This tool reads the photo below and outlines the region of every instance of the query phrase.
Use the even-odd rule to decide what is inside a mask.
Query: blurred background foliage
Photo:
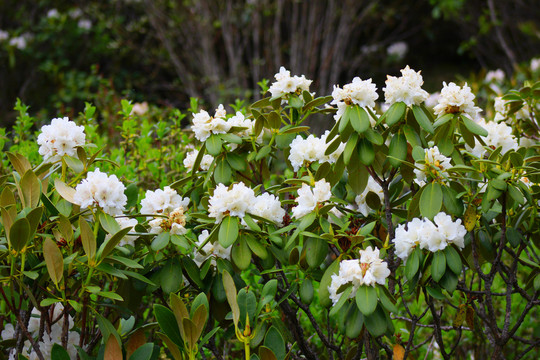
[[[10,126],[18,113],[12,109],[17,97],[34,109],[43,109],[38,118],[49,119],[60,114],[73,115],[83,110],[85,100],[96,104],[102,118],[112,121],[119,109],[108,109],[109,104],[119,104],[120,97],[138,101],[148,101],[161,107],[188,108],[190,96],[199,98],[204,106],[211,108],[219,103],[231,103],[237,98],[258,99],[261,95],[257,82],[264,78],[271,79],[282,64],[293,72],[318,81],[311,86],[319,93],[330,93],[333,85],[348,83],[354,76],[373,77],[376,84],[382,84],[387,74],[394,74],[406,64],[423,71],[427,91],[439,91],[442,80],[451,80],[457,75],[467,76],[482,69],[502,68],[509,75],[517,64],[538,55],[540,47],[540,9],[537,0],[410,0],[344,0],[305,1],[295,0],[133,0],[89,1],[35,0],[3,0],[0,4],[0,124]]]

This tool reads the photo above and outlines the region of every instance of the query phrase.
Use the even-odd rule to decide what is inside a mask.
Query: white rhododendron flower
[[[356,196],[355,201],[358,207],[358,211],[363,214],[361,215],[367,216],[371,210],[366,201],[366,197],[369,192],[374,192],[382,202],[384,198],[383,190],[381,186],[371,177],[369,177],[366,187],[362,193]]]
[[[9,37],[9,33],[7,31],[1,30],[0,31],[0,41],[4,41],[8,39]]]
[[[190,199],[188,198],[183,198],[173,189],[166,185],[163,190],[159,189],[152,191],[146,191],[145,198],[141,200],[141,213],[146,215],[151,214],[167,215],[176,209],[181,206],[187,209]]]
[[[196,159],[199,153],[199,150],[194,150],[186,154],[185,160],[184,158],[183,163],[186,168],[187,169],[191,170],[193,167]],[[200,169],[204,171],[205,171],[209,170],[210,166],[214,160],[213,156],[208,154],[204,154],[202,160],[201,158]]]
[[[487,130],[488,134],[483,140],[488,148],[489,147],[495,149],[501,146],[502,148],[501,153],[503,154],[510,150],[518,150],[518,143],[516,138],[512,134],[512,128],[505,123],[504,122],[498,123],[491,121],[486,122],[483,118],[476,122],[485,129]],[[471,148],[466,144],[465,146],[468,151],[478,158],[483,158],[487,151],[485,147],[475,140],[475,147]]]
[[[130,113],[130,115],[137,115],[141,116],[147,113],[149,109],[149,106],[147,102],[146,101],[142,103],[134,103],[132,109]]]
[[[263,193],[255,198],[250,208],[249,212],[254,215],[264,218],[273,222],[281,226],[283,222],[283,218],[285,215],[285,210],[281,207],[281,203],[278,198],[274,195],[267,193]]]
[[[484,80],[486,83],[495,82],[500,82],[504,81],[505,77],[505,74],[503,70],[502,69],[498,69],[496,70],[488,71]]]
[[[243,218],[246,212],[249,212],[251,204],[253,204],[255,198],[254,191],[242,182],[233,185],[231,189],[222,184],[218,184],[209,200],[209,216],[216,219],[216,223],[220,223],[225,216],[236,216]]]
[[[409,106],[414,104],[419,105],[427,99],[429,95],[426,91],[421,88],[423,84],[423,79],[420,73],[420,71],[416,72],[407,65],[404,69],[401,70],[402,75],[401,77],[387,76],[386,85],[384,89],[385,99],[386,103],[391,104],[398,102],[403,102]]]
[[[464,249],[464,238],[467,232],[460,219],[453,221],[450,215],[441,212],[434,217],[433,222],[426,218],[422,219],[416,218],[406,225],[400,224],[396,229],[394,241],[397,256],[405,261],[416,246],[434,252],[445,249],[450,244],[455,244],[459,249]]]
[[[96,169],[94,172],[88,172],[87,177],[76,187],[74,197],[74,203],[79,205],[83,209],[94,206],[100,207],[104,212],[113,216],[122,214],[128,199],[124,193],[126,187],[118,179],[115,174],[110,176]]]
[[[203,230],[203,232],[198,236],[198,240],[195,245],[194,262],[200,267],[207,259],[211,257],[211,264],[216,266],[216,258],[220,258],[230,260],[230,256],[232,247],[227,248],[223,248],[217,241],[214,244],[209,241],[198,251],[197,250],[207,239],[209,236],[208,230]]]
[[[92,24],[91,20],[87,19],[80,19],[77,24],[79,28],[83,29],[84,30],[89,30],[92,28]]]
[[[45,326],[45,329],[41,341],[37,342],[40,350],[45,359],[52,359],[52,349],[55,344],[62,346],[63,326],[63,312],[64,308],[61,303],[55,303],[53,313],[51,318],[50,327]],[[70,359],[75,360],[77,357],[77,351],[75,346],[79,346],[80,334],[75,331],[71,331],[74,325],[74,319],[68,314],[67,348],[65,348],[68,354]],[[41,314],[38,309],[33,308],[27,329],[31,333],[33,337],[38,337],[40,330]],[[30,341],[26,340],[23,344],[21,354],[32,360],[38,360],[37,354],[32,347]],[[12,324],[7,324],[2,334],[2,339],[6,340],[14,337],[15,333],[9,331],[14,328]],[[13,348],[9,354],[9,359],[15,359],[16,349]]]
[[[300,189],[298,189],[298,197],[294,200],[299,204],[292,209],[293,216],[298,219],[304,216],[312,211],[320,204],[327,201],[331,198],[331,188],[330,184],[323,179],[316,181],[313,188],[304,183]]]
[[[532,72],[535,72],[540,69],[540,58],[533,58],[530,63],[530,67]]]
[[[306,163],[318,162],[322,163],[324,162],[335,163],[345,148],[345,143],[341,143],[339,147],[331,154],[325,155],[326,150],[329,144],[326,143],[326,139],[330,131],[326,131],[325,134],[318,138],[311,134],[305,139],[299,135],[290,143],[290,153],[288,158],[295,171],[297,171]]]
[[[438,104],[434,107],[434,111],[437,116],[441,116],[448,113],[462,113],[468,115],[470,118],[475,119],[481,110],[480,108],[475,106],[474,103],[475,95],[471,92],[470,88],[466,83],[462,88],[452,82],[449,84],[443,83],[443,88],[439,97]]]
[[[304,75],[300,76],[290,76],[290,71],[286,70],[283,66],[280,69],[279,73],[275,74],[276,81],[270,85],[269,91],[273,98],[280,97],[287,94],[291,94],[298,93],[304,91],[309,91],[309,87],[313,81],[306,79]]]
[[[390,45],[387,49],[387,53],[390,57],[394,57],[400,60],[406,55],[408,51],[408,47],[407,43],[403,41],[399,41]]]
[[[452,167],[451,162],[450,164],[451,159],[441,154],[437,146],[435,146],[428,149],[424,149],[425,155],[424,163],[415,162],[415,167],[414,172],[416,176],[415,182],[422,186],[426,183],[429,178],[433,177],[438,178],[442,177],[444,178],[448,176],[447,170]]]
[[[202,142],[209,138],[211,134],[223,134],[229,131],[231,126],[225,118],[226,112],[222,104],[220,104],[216,110],[214,117],[211,117],[207,111],[201,110],[199,113],[193,114],[193,122],[192,129],[197,139]]]
[[[50,125],[46,125],[41,128],[41,132],[37,139],[37,144],[40,145],[39,152],[47,162],[53,162],[59,160],[63,155],[76,156],[76,147],[85,145],[85,139],[84,126],[78,126],[66,117],[63,118],[56,118],[52,120]]]
[[[344,85],[342,90],[339,86],[334,85],[334,89],[332,93],[333,100],[330,104],[358,105],[361,107],[366,107],[375,108],[375,102],[378,98],[377,89],[376,85],[372,83],[372,79],[362,80],[358,77],[355,77],[351,83]]]
[[[438,103],[440,96],[440,92],[436,92],[434,93],[429,95],[426,100],[425,99],[424,105],[429,108],[434,108]]]
[[[167,218],[161,217],[157,217],[149,222],[150,227],[150,233],[157,234],[164,232],[168,232],[175,235],[182,235],[186,234],[187,230],[185,227],[186,221],[184,210],[185,212],[183,205],[178,207],[169,213]]]
[[[388,263],[381,261],[378,248],[372,249],[370,246],[364,250],[360,250],[360,259],[346,260],[340,262],[339,273],[331,275],[331,283],[328,289],[330,294],[330,298],[335,305],[341,297],[342,293],[337,293],[338,289],[344,285],[348,284],[352,284],[353,289],[349,297],[354,298],[359,287],[363,285],[370,286],[374,286],[378,284],[384,285],[387,277],[391,274],[387,264]]]

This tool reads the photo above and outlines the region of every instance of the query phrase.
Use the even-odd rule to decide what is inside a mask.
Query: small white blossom
[[[167,215],[179,207],[187,208],[190,200],[189,198],[183,198],[173,189],[166,185],[163,190],[159,189],[152,191],[146,191],[145,198],[141,200],[141,213],[146,215],[151,214]]]
[[[423,79],[420,73],[420,71],[416,72],[407,65],[405,69],[401,69],[402,77],[387,76],[386,85],[384,89],[385,99],[386,103],[391,104],[398,102],[403,102],[409,106],[414,104],[419,105],[427,99],[429,95],[426,91],[421,88],[423,84]]]
[[[450,244],[455,244],[459,249],[464,249],[464,238],[467,232],[460,219],[453,221],[451,217],[443,212],[441,212],[434,217],[434,223],[426,218],[422,219],[416,218],[407,224],[407,230],[402,223],[396,229],[394,241],[397,256],[405,261],[416,246],[434,252],[445,249]]]
[[[505,78],[505,74],[503,70],[501,69],[496,69],[498,70],[488,71],[486,74],[486,76],[484,80],[486,83],[495,82],[500,82],[504,81]]]
[[[133,218],[123,217],[117,217],[115,219],[121,229],[129,228],[133,229],[138,223],[137,219]],[[118,244],[118,246],[122,247],[126,245],[129,245],[134,246],[134,243],[137,238],[137,236],[129,235],[127,235],[122,238]],[[106,236],[106,240],[110,239],[113,235],[109,234]]]
[[[76,156],[76,147],[85,145],[85,139],[84,126],[77,126],[73,121],[69,121],[67,117],[63,118],[56,118],[52,120],[50,125],[46,125],[41,128],[41,132],[37,139],[37,144],[40,145],[39,152],[43,157],[45,162],[53,162],[59,160],[63,155]]]
[[[434,111],[437,116],[441,116],[448,113],[462,113],[467,114],[470,118],[475,119],[481,110],[480,108],[475,106],[474,103],[475,96],[471,91],[470,87],[466,84],[462,88],[452,82],[449,84],[443,81],[443,86],[438,103],[434,108]]]
[[[504,122],[498,123],[491,121],[486,122],[483,118],[476,122],[485,129],[487,130],[488,134],[483,140],[488,148],[489,147],[495,149],[499,147],[502,147],[501,153],[505,153],[510,150],[518,150],[518,143],[516,138],[512,134],[512,128],[505,123]],[[475,147],[471,148],[466,144],[465,146],[468,151],[478,158],[483,158],[487,151],[479,142],[475,140]]]
[[[540,69],[540,58],[533,58],[530,63],[530,67],[532,72],[535,72]]]
[[[282,95],[297,93],[303,91],[309,91],[309,87],[313,81],[306,79],[304,75],[300,76],[296,76],[291,77],[290,72],[283,67],[280,67],[280,71],[275,75],[276,82],[272,83],[269,90],[273,98],[284,96]]]
[[[341,143],[339,147],[332,153],[328,155],[324,155],[329,145],[325,142],[330,131],[326,131],[319,139],[312,134],[311,134],[305,139],[299,135],[290,143],[290,153],[288,158],[295,171],[297,171],[307,163],[318,162],[322,163],[324,162],[335,163],[345,148],[346,143]]]
[[[75,188],[74,203],[79,205],[83,209],[94,206],[99,206],[104,212],[114,216],[122,213],[127,202],[127,198],[124,193],[125,187],[118,179],[115,175],[108,176],[106,173],[102,173],[97,169],[92,172],[88,172],[87,177]]]
[[[84,30],[90,30],[92,27],[92,22],[88,19],[80,19],[78,22],[78,27]]]
[[[13,325],[9,323],[7,323],[6,325],[5,323],[4,329],[1,333],[1,337],[3,341],[15,338],[15,330]]]
[[[422,186],[427,182],[427,180],[433,176],[438,177],[448,177],[448,173],[447,170],[452,167],[451,162],[450,164],[451,159],[441,154],[437,146],[435,146],[428,149],[424,149],[425,155],[424,163],[415,163],[416,168],[414,170],[416,177],[415,182]]]
[[[60,14],[59,13],[57,9],[53,8],[53,9],[48,10],[46,17],[50,19],[58,18]]]
[[[331,198],[331,188],[330,184],[323,179],[316,181],[313,188],[304,183],[300,189],[298,189],[298,197],[294,200],[299,204],[292,209],[293,216],[298,219],[304,216],[312,211],[320,204],[327,201]]]
[[[366,107],[375,108],[375,101],[378,97],[376,85],[372,83],[372,79],[362,80],[358,77],[355,77],[351,83],[344,85],[342,89],[335,85],[332,94],[333,100],[331,104],[359,105],[361,107]]]
[[[226,111],[221,103],[216,110],[213,118],[205,110],[201,110],[198,114],[193,114],[193,122],[192,129],[197,139],[202,142],[209,138],[211,134],[222,134],[226,133],[230,130],[231,124],[225,119]]]
[[[426,107],[433,109],[438,103],[440,96],[440,92],[436,92],[434,93],[429,95],[427,99],[426,99],[424,103]]]
[[[175,235],[182,235],[186,234],[187,230],[185,227],[186,223],[186,220],[184,212],[185,210],[183,206],[179,206],[168,214],[168,218],[161,217],[157,217],[149,222],[150,228],[150,233],[159,234],[165,231]]]
[[[328,289],[330,294],[330,298],[334,304],[338,302],[342,294],[337,292],[341,286],[352,283],[353,289],[349,297],[354,298],[359,287],[363,285],[370,286],[374,286],[378,284],[384,285],[387,277],[391,274],[387,264],[380,259],[379,248],[372,249],[370,245],[367,249],[359,251],[360,259],[346,260],[340,262],[339,273],[331,276],[331,283]]]
[[[255,198],[254,191],[242,182],[233,185],[231,189],[222,184],[218,184],[209,200],[209,216],[216,219],[216,223],[220,223],[224,217],[228,215],[243,218],[246,212],[249,212],[251,204],[253,204]]]
[[[375,193],[379,198],[382,201],[384,198],[383,190],[381,186],[371,177],[369,177],[366,187],[362,193],[356,196],[355,201],[358,207],[358,211],[363,215],[367,217],[371,209],[367,204],[366,199],[367,193],[371,192]]]
[[[141,116],[147,113],[149,109],[149,106],[147,102],[146,101],[142,103],[134,103],[131,111],[130,115],[137,115]]]
[[[199,267],[210,257],[212,258],[211,263],[212,265],[216,266],[216,258],[230,260],[230,255],[232,247],[227,248],[223,248],[218,242],[212,243],[209,241],[198,251],[195,250],[194,257],[194,261]],[[198,236],[198,240],[195,245],[195,249],[197,249],[206,241],[209,236],[208,230],[203,230],[203,232]]]
[[[251,206],[249,212],[257,216],[264,218],[273,222],[281,226],[285,215],[285,210],[281,207],[281,203],[278,198],[274,195],[267,193],[263,193],[255,198]]]
[[[184,166],[189,170],[193,169],[194,164],[199,152],[198,150],[194,150],[185,155],[187,156],[185,158],[183,161]],[[202,160],[201,158],[200,169],[204,171],[205,171],[209,170],[210,166],[214,160],[213,156],[208,154],[204,154]]]
[[[24,34],[19,36],[14,37],[9,40],[9,45],[16,48],[20,50],[24,50],[27,46],[28,41],[32,38],[32,35],[28,34]]]
[[[387,48],[387,52],[388,56],[397,58],[397,60],[400,60],[404,58],[408,51],[408,44],[405,42],[401,41],[392,44]]]
[[[9,33],[7,31],[1,30],[0,31],[0,42],[3,41],[7,40],[9,37]]]

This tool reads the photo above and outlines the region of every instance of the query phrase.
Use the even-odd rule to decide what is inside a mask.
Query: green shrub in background
[[[139,116],[135,105],[123,100],[111,117],[119,116],[118,124],[95,123],[96,109],[88,104],[75,123],[56,118],[32,136],[33,121],[24,105],[17,103],[19,118],[8,140],[9,151],[2,154],[0,212],[2,349],[31,358],[150,359],[166,356],[176,359],[214,358],[221,359],[321,359],[455,357],[535,358],[540,335],[534,316],[538,310],[539,169],[538,154],[540,83],[525,82],[518,90],[508,91],[483,121],[468,85],[445,84],[437,101],[430,105],[419,73],[407,67],[400,77],[389,77],[383,90],[385,105],[381,106],[374,82],[357,78],[347,85],[335,87],[331,96],[316,96],[309,92],[311,81],[281,69],[268,90],[270,95],[246,107],[236,104],[231,114],[222,105],[210,113],[191,105],[191,133],[181,128],[182,113],[174,110],[163,113],[154,108]],[[313,135],[305,122],[316,113],[328,121],[332,129],[320,136]],[[491,105],[491,84],[480,85]]]

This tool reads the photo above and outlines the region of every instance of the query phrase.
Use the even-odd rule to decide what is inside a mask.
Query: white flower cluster
[[[471,89],[466,83],[462,88],[452,82],[449,84],[443,83],[443,88],[439,97],[438,104],[434,107],[434,111],[437,116],[440,116],[449,113],[456,113],[460,112],[468,115],[470,118],[475,119],[481,110],[480,108],[475,106],[474,103],[475,96],[471,91]]]
[[[532,72],[535,72],[540,69],[540,58],[532,58],[530,64],[530,68]]]
[[[425,155],[424,163],[420,163],[416,162],[414,172],[416,176],[415,182],[423,187],[428,179],[428,174],[432,177],[438,178],[443,177],[443,178],[448,176],[447,170],[452,167],[451,162],[450,164],[451,159],[441,154],[437,146],[434,146],[428,149],[424,149]]]
[[[228,215],[243,218],[247,212],[266,219],[281,225],[285,212],[279,200],[276,196],[266,193],[256,196],[251,188],[247,187],[242,181],[233,185],[231,189],[222,184],[218,184],[213,195],[209,200],[209,216],[216,218],[216,223],[220,223],[224,217]]]
[[[288,158],[295,171],[298,171],[306,162],[309,163],[316,161],[322,163],[324,162],[335,163],[345,148],[345,143],[341,143],[339,147],[332,153],[328,155],[324,155],[329,144],[326,143],[326,139],[330,131],[326,131],[320,138],[318,138],[311,134],[305,139],[299,135],[290,143],[290,153]]]
[[[298,197],[294,200],[299,204],[292,209],[293,216],[298,219],[304,216],[312,211],[318,206],[331,198],[331,188],[330,184],[323,179],[316,181],[313,188],[304,183],[300,189],[298,189]]]
[[[106,213],[113,216],[122,214],[128,199],[124,193],[125,187],[118,179],[115,174],[110,176],[96,169],[94,172],[88,172],[87,177],[75,188],[74,203],[80,205],[81,210],[95,205],[100,207]]]
[[[207,111],[201,110],[199,113],[193,114],[193,122],[192,129],[197,139],[202,142],[209,138],[211,134],[221,134],[226,133],[230,130],[231,124],[227,122],[226,118],[226,111],[221,103],[216,110],[214,115],[212,118]]]
[[[400,60],[407,54],[408,50],[408,45],[405,41],[400,41],[392,44],[386,49],[388,56],[393,57],[394,57],[398,60]]]
[[[384,88],[385,100],[387,104],[393,104],[397,102],[403,102],[409,106],[414,104],[418,105],[425,101],[430,96],[427,92],[421,88],[423,84],[423,79],[419,71],[417,72],[407,66],[401,70],[402,75],[401,77],[387,76],[386,87]]]
[[[153,191],[147,190],[145,197],[141,202],[141,214],[163,215],[168,217],[157,217],[149,222],[151,228],[150,232],[158,234],[164,231],[168,231],[172,234],[182,235],[186,233],[185,224],[185,218],[184,213],[190,202],[190,198],[183,198],[173,189],[166,185],[163,190],[159,189]]]
[[[330,298],[335,305],[338,302],[342,294],[337,292],[342,286],[351,283],[353,287],[353,289],[349,297],[354,298],[359,287],[363,285],[370,286],[375,286],[376,283],[384,285],[387,277],[391,274],[387,264],[380,259],[379,248],[372,249],[370,245],[364,250],[360,250],[360,259],[346,260],[340,262],[339,273],[331,276],[331,283],[328,289],[330,294]]]
[[[186,168],[186,169],[191,170],[193,167],[196,159],[199,153],[199,150],[194,150],[188,153],[187,153],[185,159],[184,157],[183,163]],[[200,169],[204,170],[205,171],[209,170],[210,166],[214,160],[213,156],[208,154],[204,154],[202,160],[201,158]]]
[[[512,128],[503,122],[497,123],[494,121],[485,121],[483,118],[476,122],[485,129],[487,130],[488,134],[487,136],[482,138],[488,148],[489,147],[495,149],[502,145],[502,149],[501,153],[503,154],[510,150],[518,150],[518,143],[516,139],[512,134]],[[487,151],[477,140],[474,148],[470,148],[466,143],[466,149],[478,158],[483,158]]]
[[[488,71],[486,74],[484,81],[487,83],[496,82],[500,82],[504,81],[505,77],[505,73],[502,69],[498,69],[496,70]]]
[[[372,79],[362,80],[358,77],[355,77],[352,82],[343,86],[343,89],[335,85],[332,94],[333,100],[330,104],[337,104],[338,108],[338,112],[335,117],[336,121],[340,118],[347,105],[358,105],[361,107],[368,107],[372,108],[375,107],[375,101],[378,97],[376,84],[372,83]],[[337,118],[337,114],[341,115]]]
[[[199,251],[195,251],[194,256],[194,262],[200,267],[210,256],[212,259],[211,264],[215,266],[216,264],[216,258],[220,258],[230,260],[230,256],[232,247],[227,248],[223,248],[218,242],[212,243],[209,240]],[[209,236],[208,230],[203,230],[203,232],[198,236],[198,240],[195,244],[197,250],[203,243],[204,243]]]
[[[9,37],[9,33],[6,31],[0,29],[0,41],[4,41],[8,39]]]
[[[509,109],[508,105],[508,101],[502,99],[502,97],[496,97],[494,102],[494,106],[495,114],[494,121],[497,122],[506,121],[510,125],[512,125],[512,122],[508,114]],[[530,118],[530,110],[528,104],[525,103],[523,107],[512,115],[518,120],[522,120]]]
[[[363,214],[361,215],[367,216],[371,210],[366,201],[366,197],[369,192],[373,192],[378,196],[381,201],[384,199],[383,188],[371,177],[369,177],[368,182],[364,191],[360,194],[356,196],[355,201],[358,207],[358,211]]]
[[[40,145],[39,150],[39,154],[43,156],[44,161],[53,162],[58,160],[65,155],[72,156],[76,155],[76,147],[81,146],[85,144],[85,139],[84,126],[78,126],[66,117],[62,118],[56,118],[52,120],[50,125],[46,125],[41,128],[41,132],[37,139],[37,144]]]
[[[453,222],[451,216],[441,212],[434,217],[434,223],[426,218],[422,219],[416,218],[407,224],[407,230],[402,223],[396,229],[394,241],[395,245],[396,255],[405,261],[417,245],[422,249],[426,249],[433,252],[445,249],[448,244],[454,244],[463,250],[464,246],[464,237],[467,232],[465,228],[461,223],[461,218]]]
[[[49,333],[46,325],[42,339],[37,343],[42,354],[45,359],[52,359],[51,354],[54,344],[62,345],[63,317],[63,312],[64,308],[62,304],[56,303],[54,309],[52,318],[52,322]],[[40,331],[40,321],[41,313],[35,307],[32,311],[27,330],[34,338],[38,336]],[[75,360],[77,357],[77,351],[75,347],[79,345],[80,336],[78,332],[74,331],[68,331],[68,338],[67,349],[70,359]],[[38,355],[32,348],[30,341],[26,340],[23,345],[21,354],[30,360],[35,360],[39,359]],[[6,324],[1,335],[3,341],[15,338],[15,330],[13,324]],[[9,360],[15,360],[16,350],[14,347],[9,354]],[[69,314],[68,319],[69,326],[68,330],[72,329],[74,325],[73,319]]]
[[[141,116],[147,113],[149,109],[149,107],[148,102],[144,101],[143,103],[134,103],[132,109],[130,113],[130,115],[136,115]]]
[[[303,91],[309,91],[309,87],[313,81],[306,79],[305,75],[299,76],[290,77],[290,71],[286,70],[282,65],[279,72],[275,74],[276,81],[270,85],[269,90],[273,98],[277,98],[287,94],[291,94],[296,93]]]

